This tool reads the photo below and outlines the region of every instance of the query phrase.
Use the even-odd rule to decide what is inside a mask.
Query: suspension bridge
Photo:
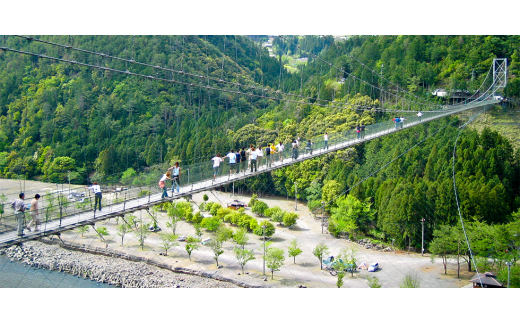
[[[32,53],[1,46],[0,50],[99,69],[120,73],[130,76],[139,77],[182,85],[232,93],[252,97],[264,98],[292,103],[303,103],[299,100],[315,100],[311,105],[386,112],[406,117],[402,122],[396,123],[390,120],[367,125],[365,130],[360,134],[353,129],[341,132],[330,133],[326,149],[323,134],[309,139],[313,144],[312,149],[298,148],[297,158],[291,158],[292,152],[289,146],[283,152],[270,156],[273,160],[268,165],[266,157],[261,158],[257,171],[252,171],[246,166],[236,173],[231,173],[229,164],[221,164],[221,176],[214,178],[210,161],[196,164],[182,165],[179,193],[170,192],[170,197],[163,199],[158,188],[150,186],[148,190],[140,190],[116,191],[111,198],[104,198],[105,204],[100,212],[92,208],[92,200],[89,196],[82,202],[70,202],[60,194],[57,205],[51,205],[39,212],[45,212],[45,218],[37,232],[25,230],[23,236],[17,236],[15,214],[8,204],[4,205],[5,212],[0,219],[0,248],[46,236],[59,235],[61,231],[71,230],[80,226],[91,225],[95,228],[94,223],[140,210],[149,210],[152,206],[200,192],[210,190],[313,158],[349,147],[455,114],[474,109],[484,109],[500,102],[494,94],[505,86],[507,81],[507,63],[505,59],[494,59],[493,64],[481,87],[482,89],[492,71],[492,77],[486,85],[487,89],[482,91],[477,90],[473,98],[463,103],[446,106],[429,103],[422,99],[408,93],[371,69],[372,74],[387,82],[394,90],[385,90],[355,76],[350,74],[355,81],[380,91],[379,95],[389,95],[391,100],[395,99],[397,108],[399,99],[403,102],[402,106],[415,104],[423,107],[415,111],[411,109],[405,110],[365,107],[337,106],[338,102],[305,97],[218,79],[213,79],[209,77],[137,62],[133,59],[127,60],[116,57],[111,58],[125,61],[132,64],[139,64],[165,71],[216,82],[220,84],[227,83],[250,90],[250,92],[225,89],[221,87],[190,83],[101,66],[39,54]],[[86,52],[93,55],[109,57],[104,54],[47,42],[51,45]],[[159,170],[149,174],[157,182],[164,171]],[[341,72],[349,74],[344,69],[333,66]],[[23,37],[31,41],[41,41],[30,37]],[[322,60],[319,56],[311,55],[315,60]],[[287,98],[292,96],[297,96],[298,100]],[[420,110],[424,115],[416,115]],[[330,63],[322,61],[332,67]]]
[[[169,200],[185,197],[195,193],[214,189],[221,186],[252,177],[313,158],[391,134],[425,123],[472,109],[483,108],[499,103],[499,100],[493,100],[492,96],[484,100],[477,101],[441,111],[433,112],[428,112],[426,116],[419,117],[414,115],[407,118],[402,123],[397,125],[392,121],[386,121],[374,124],[368,125],[362,138],[353,130],[329,134],[328,149],[325,149],[323,139],[315,138],[312,151],[299,148],[298,159],[291,158],[292,151],[288,148],[281,154],[272,155],[274,160],[268,168],[265,156],[261,161],[257,171],[251,172],[246,165],[243,171],[231,174],[228,164],[221,166],[222,174],[214,179],[210,163],[199,165],[184,165],[185,172],[183,175],[184,181],[181,186],[179,193],[172,194],[168,199],[161,198],[162,193],[151,193],[141,196],[128,194],[122,199],[114,199],[100,211],[93,210],[82,212],[64,212],[62,206],[59,214],[56,214],[54,219],[43,221],[40,226],[40,231],[34,232],[25,230],[23,236],[18,236],[15,227],[15,218],[14,213],[2,216],[3,231],[0,235],[0,248],[50,235],[59,235],[60,232],[73,229],[79,226],[88,225],[111,218],[144,209],[148,210],[152,206],[163,203]],[[195,180],[190,181],[189,171],[199,167],[206,167],[206,172],[201,171]]]

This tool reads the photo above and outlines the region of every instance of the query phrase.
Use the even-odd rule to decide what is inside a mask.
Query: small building
[[[477,274],[469,281],[473,283],[473,288],[501,288],[505,287],[496,279],[496,274],[495,274],[491,272],[484,272],[486,273]]]
[[[234,201],[227,202],[227,208],[238,210],[240,208],[244,208],[248,205],[238,200],[232,200]]]

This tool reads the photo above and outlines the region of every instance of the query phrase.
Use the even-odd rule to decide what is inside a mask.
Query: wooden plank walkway
[[[357,139],[349,140],[332,145],[327,150],[323,149],[315,149],[312,154],[308,153],[302,154],[295,160],[287,158],[282,161],[274,161],[269,168],[265,165],[259,167],[257,172],[251,172],[247,170],[238,174],[220,176],[213,180],[205,180],[181,187],[180,192],[173,195],[166,199],[161,198],[162,193],[157,193],[152,195],[131,199],[121,203],[106,206],[101,212],[88,211],[65,217],[48,221],[41,224],[39,232],[24,230],[24,236],[18,237],[16,230],[6,232],[0,235],[0,248],[45,236],[54,235],[62,231],[70,230],[80,226],[93,223],[139,210],[148,208],[154,205],[180,198],[191,194],[216,188],[237,181],[256,176],[263,173],[268,172],[328,153],[343,149],[377,138],[444,117],[449,115],[476,108],[482,107],[499,103],[497,100],[488,100],[466,105],[457,108],[439,112],[428,117],[424,116],[421,121],[410,122],[406,122],[401,129],[393,126],[378,132],[368,134],[362,139]]]

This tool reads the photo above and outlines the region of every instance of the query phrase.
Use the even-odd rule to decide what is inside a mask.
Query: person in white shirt
[[[261,166],[261,162],[263,158],[261,157],[264,157],[264,153],[263,152],[261,144],[256,150],[255,150],[257,154],[257,163],[259,168]]]
[[[253,172],[253,166],[254,168],[256,173],[257,169],[257,165],[258,151],[253,147],[252,146],[250,155],[251,167],[251,172]]]
[[[234,151],[234,149],[230,149],[232,150],[223,158],[229,158],[230,170],[230,174],[235,173],[236,171],[236,154]]]
[[[327,131],[324,135],[324,149],[328,149],[328,134]]]
[[[176,187],[177,189],[177,193],[181,192],[180,191],[180,179],[181,169],[179,166],[179,162],[177,162],[176,161],[175,166],[168,168],[168,170],[173,170],[172,175],[172,186],[171,191],[172,189],[172,196]]]
[[[279,159],[282,163],[283,161],[283,156],[284,144],[283,146],[282,142],[278,142],[280,143],[276,146],[276,151],[277,149],[279,155]]]
[[[17,232],[18,236],[23,236],[23,226],[25,218],[25,205],[23,201],[24,197],[25,197],[24,193],[19,193],[19,198],[14,201],[11,205],[14,210],[16,221],[17,219]]]
[[[419,111],[417,114],[419,121],[420,122],[421,122],[422,116],[423,115],[422,112]]]
[[[219,170],[220,164],[223,160],[221,157],[220,153],[218,153],[216,157],[214,157],[211,159],[213,162],[214,175],[214,179],[212,180],[215,180],[218,174]]]
[[[95,195],[95,199],[94,212],[98,205],[99,203],[99,211],[101,211],[101,205],[102,195],[100,187],[98,183],[99,182],[94,182],[92,186],[86,188],[88,189],[92,189]]]

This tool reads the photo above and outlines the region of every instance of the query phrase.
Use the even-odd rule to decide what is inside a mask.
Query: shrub
[[[219,209],[223,207],[220,204],[216,203],[214,203],[211,207],[209,211],[212,216],[216,216]]]
[[[206,228],[209,231],[216,231],[221,224],[222,222],[219,218],[213,217],[210,217],[202,219],[201,223],[200,223],[202,227]]]
[[[252,232],[254,232],[257,228],[259,225],[257,220],[253,218],[253,219],[250,220],[249,225],[249,230]]]
[[[245,214],[244,215],[238,216],[238,220],[236,224],[240,227],[241,227],[247,230],[250,230],[250,224],[251,220],[257,220],[252,217],[252,216]]]
[[[221,219],[226,215],[231,213],[232,211],[232,210],[228,208],[223,208],[223,207],[217,210],[217,212],[216,217],[220,219]]]
[[[210,199],[209,198],[207,194],[204,194],[203,197],[203,201],[206,202]]]
[[[269,208],[266,211],[265,209],[264,215],[270,218],[271,218],[273,214],[279,212],[283,212],[280,207],[276,206],[275,207]]]
[[[199,210],[204,211],[206,210],[206,202],[202,202],[199,206]]]
[[[298,216],[296,213],[292,212],[286,212],[284,216],[283,217],[283,224],[286,226],[291,226],[295,224],[298,218]]]
[[[264,234],[264,228],[262,227],[265,227],[265,236],[268,237],[272,236],[275,232],[275,228],[273,224],[270,222],[266,220],[259,223],[254,232],[255,234],[259,236],[263,236]]]
[[[309,200],[307,204],[307,207],[311,210],[309,211],[313,212],[322,207],[321,201],[319,200]]]
[[[232,219],[234,215],[231,212],[230,214],[226,214],[223,219],[223,221],[228,223],[232,223]]]
[[[283,221],[284,216],[286,212],[280,209],[280,210],[271,215],[271,221],[280,223],[280,225]]]
[[[257,194],[253,194],[251,199],[248,205],[249,207],[253,208],[254,204],[258,201],[258,197]]]
[[[204,218],[201,214],[200,210],[199,212],[198,212],[191,216],[191,222],[199,224],[200,223],[201,223]]]
[[[261,201],[256,201],[253,207],[252,208],[252,212],[261,216],[264,216],[265,212],[269,207],[268,206],[265,202]]]

